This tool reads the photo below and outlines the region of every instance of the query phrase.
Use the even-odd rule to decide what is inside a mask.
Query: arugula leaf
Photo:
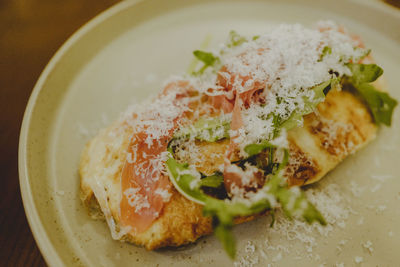
[[[264,149],[269,148],[274,148],[276,147],[269,142],[265,140],[258,144],[250,144],[245,147],[244,150],[248,155],[248,157],[250,157],[258,154],[262,152]]]
[[[195,72],[197,64],[198,66],[199,60],[196,58],[198,57],[194,57],[191,62],[187,70],[187,73],[191,75],[193,75]],[[200,49],[206,49],[209,45],[210,42],[212,38],[213,37],[209,34],[207,34],[200,46]]]
[[[236,251],[236,244],[235,239],[232,233],[232,225],[220,224],[216,224],[218,225],[214,228],[214,232],[216,236],[220,241],[223,245],[223,246],[229,257],[233,259],[235,257]]]
[[[204,63],[204,64],[208,66],[212,66],[219,58],[218,57],[213,55],[213,54],[209,52],[205,52],[200,50],[195,50],[193,53],[197,59],[198,59]]]
[[[230,121],[218,117],[209,119],[201,118],[193,124],[180,130],[174,134],[174,139],[183,138],[188,138],[192,137],[198,140],[210,142],[214,142],[224,138],[229,138]],[[323,101],[325,97],[324,90],[330,87],[333,80],[329,80],[311,89],[315,92],[312,101],[304,96],[303,100],[305,104],[302,110],[298,109],[294,112],[291,115],[288,119],[282,122],[277,118],[275,125],[274,125],[278,133],[281,128],[288,130],[302,124],[303,116],[312,112],[319,103]],[[249,157],[258,154],[266,148],[275,147],[266,140],[258,144],[251,144],[246,146],[244,150],[248,155]]]
[[[312,203],[308,202],[303,192],[299,190],[300,189],[296,188],[281,188],[276,192],[278,200],[281,204],[282,209],[287,217],[290,218],[299,213],[303,219],[310,223],[314,221],[318,221],[321,225],[326,225],[326,221],[320,213],[315,207]]]
[[[209,119],[207,118],[201,118],[192,125],[181,129],[174,134],[174,138],[188,138],[192,137],[198,140],[210,142],[214,142],[224,138],[229,138],[230,121],[224,119],[220,117],[219,117]]]
[[[396,100],[392,98],[385,92],[378,91],[375,87],[367,83],[362,83],[364,84],[356,85],[356,88],[368,105],[370,109],[373,116],[374,120],[378,125],[381,123],[390,126],[392,118],[393,111],[397,104]]]
[[[210,142],[214,142],[224,138],[229,138],[230,122],[229,120],[225,120],[219,117],[211,118],[212,119],[201,118],[196,122],[194,124],[179,130],[174,135],[175,139],[192,137],[198,140]],[[298,109],[293,112],[288,119],[282,122],[280,118],[274,118],[274,125],[278,136],[280,129],[284,128],[288,130],[301,125],[303,121],[303,116],[313,112],[317,105],[325,99],[325,93],[326,89],[330,89],[331,84],[335,81],[332,79],[322,83],[312,88],[314,95],[312,100],[311,100],[303,96],[304,106],[302,110]],[[269,141],[265,140],[258,144],[250,144],[245,147],[244,150],[248,155],[250,157],[258,154],[267,148],[275,148]]]
[[[283,121],[280,117],[275,116],[273,122],[274,120],[274,126],[276,130],[274,137],[278,136],[282,128],[289,130],[295,127],[300,126],[303,122],[303,116],[313,112],[318,104],[324,101],[325,97],[325,91],[330,88],[335,79],[331,79],[316,86],[310,89],[314,91],[314,95],[312,100],[306,97],[303,97],[304,105],[304,109],[296,109],[289,117],[289,118]],[[258,154],[267,148],[276,148],[269,141],[265,140],[260,143],[256,144],[250,144],[245,147],[244,150],[248,155],[250,157]]]
[[[204,216],[209,216],[213,218],[213,224],[216,236],[223,245],[228,255],[233,259],[235,255],[235,241],[231,231],[234,224],[234,219],[239,216],[250,216],[276,207],[279,202],[288,218],[297,217],[301,217],[309,223],[316,221],[324,225],[326,224],[324,218],[312,204],[308,202],[305,196],[301,191],[288,188],[283,177],[281,172],[288,162],[289,153],[285,149],[284,158],[276,171],[260,190],[256,194],[258,195],[252,200],[240,200],[230,201],[217,199],[206,195],[198,186],[194,187],[190,185],[197,179],[194,176],[188,173],[189,167],[187,164],[181,164],[177,163],[171,153],[167,163],[167,168],[172,182],[178,191],[191,200],[204,205],[203,210]]]
[[[360,55],[359,56],[352,59],[353,62],[359,62],[370,54],[371,50],[372,49],[368,49],[359,47],[354,47],[354,49],[355,51],[360,53]]]
[[[288,188],[283,177],[281,172],[288,161],[289,151],[285,150],[283,162],[279,164],[277,169],[273,169],[273,173],[263,187],[256,192],[257,196],[253,199],[245,199],[232,201],[217,199],[207,195],[201,190],[201,186],[219,187],[223,181],[223,176],[210,176],[202,179],[190,172],[188,164],[180,164],[175,161],[172,153],[166,164],[172,182],[178,191],[189,199],[203,205],[203,215],[212,217],[215,233],[229,256],[234,259],[235,253],[235,241],[231,231],[236,217],[253,215],[268,210],[276,208],[279,203],[287,217],[291,218],[296,217],[300,217],[309,223],[316,221],[325,226],[326,222],[321,214],[299,189]],[[212,142],[229,136],[230,122],[215,118],[210,120],[205,119],[201,119],[191,126],[178,131],[173,138],[186,138],[193,137],[197,139]],[[304,108],[294,111],[288,119],[282,122],[280,118],[274,118],[275,126],[278,130],[278,135],[281,128],[290,129],[298,125],[304,115],[311,113],[319,103],[323,101],[325,97],[324,91],[329,90],[333,80],[329,80],[314,87],[314,95],[312,99],[304,98]],[[245,146],[244,151],[251,157],[257,155],[267,148],[276,149],[267,139],[259,144],[252,144]],[[211,58],[209,63],[213,63]]]
[[[227,47],[234,47],[239,46],[244,43],[248,41],[246,38],[238,34],[236,31],[233,30],[229,32],[229,43],[227,43]]]
[[[360,64],[348,63],[347,66],[351,71],[353,75],[351,81],[355,84],[370,83],[374,81],[378,78],[383,74],[383,69],[378,66],[379,65],[373,64]]]
[[[309,223],[316,221],[326,226],[326,221],[316,208],[306,199],[305,195],[298,190],[288,189],[281,174],[282,170],[287,163],[288,159],[288,152],[285,150],[285,156],[283,161],[276,172],[266,183],[263,188],[259,190],[257,200],[250,203],[237,201],[233,202],[226,202],[221,200],[207,199],[203,211],[204,215],[213,217],[216,224],[216,229],[218,229],[218,238],[223,244],[229,255],[233,258],[232,249],[234,242],[230,233],[233,223],[233,219],[238,216],[247,216],[256,214],[266,210],[277,207],[275,203],[280,203],[285,213],[289,218],[296,217],[301,217]]]
[[[215,173],[215,174],[208,176],[205,177],[200,180],[200,185],[202,186],[216,188],[220,187],[223,183],[223,175],[220,173]]]
[[[202,50],[195,50],[193,53],[196,58],[204,63],[203,67],[199,70],[198,71],[193,73],[194,75],[198,75],[203,73],[208,67],[212,67],[219,63],[220,61],[219,57],[214,55],[213,53],[201,51]]]
[[[303,97],[304,105],[304,109],[297,109],[290,115],[288,119],[281,124],[280,127],[289,130],[295,127],[302,125],[303,121],[303,116],[304,116],[313,112],[318,104],[324,101],[325,97],[325,93],[326,89],[330,89],[331,85],[334,81],[334,79],[332,79],[315,86],[310,90],[314,90],[314,96],[312,100],[306,97]]]
[[[332,48],[328,46],[325,46],[322,51],[322,52],[318,61],[319,61],[319,62],[323,60],[323,59],[327,54],[331,54],[332,52]]]
[[[384,124],[390,127],[393,111],[397,104],[397,100],[391,97],[390,97],[388,93],[377,90],[374,86],[369,83],[374,81],[382,75],[384,70],[375,64],[356,64],[350,63],[346,65],[351,69],[352,75],[349,79],[350,83],[352,83],[354,87],[367,104],[373,116],[374,120],[377,125]]]
[[[166,164],[170,179],[176,189],[183,195],[190,200],[203,205],[207,197],[199,188],[199,179],[198,179],[188,172],[189,168],[188,164],[180,164],[173,158],[170,152],[170,157],[167,159]]]

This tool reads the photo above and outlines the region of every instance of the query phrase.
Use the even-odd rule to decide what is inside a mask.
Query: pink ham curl
[[[182,106],[182,102],[189,103],[184,101],[193,90],[188,81],[176,81],[167,85],[159,96],[159,100],[169,93],[176,93],[176,97],[170,104],[182,108],[175,118],[172,118],[173,122],[171,128],[166,130],[166,134],[161,136],[149,143],[149,136],[146,132],[146,126],[156,123],[158,118],[144,122],[144,130],[135,132],[132,137],[127,152],[128,156],[123,168],[121,177],[122,197],[120,204],[120,213],[121,225],[124,227],[130,227],[131,234],[137,234],[146,231],[159,216],[161,213],[165,203],[168,201],[171,194],[171,184],[167,174],[163,173],[160,165],[164,164],[164,160],[162,156],[167,150],[168,143],[172,138],[173,134],[186,110]],[[147,110],[144,112],[152,112]]]
[[[247,108],[253,103],[263,101],[259,94],[264,90],[263,81],[254,81],[252,86],[240,92],[233,85],[238,78],[243,88],[247,81],[251,78],[250,74],[246,76],[242,76],[238,74],[234,74],[228,71],[225,66],[220,69],[217,82],[225,94],[210,96],[210,102],[216,109],[221,109],[226,113],[232,113],[232,119],[230,128],[235,134],[231,137],[229,146],[225,154],[224,165],[224,184],[227,192],[231,194],[234,187],[250,189],[250,185],[259,184],[262,179],[259,172],[254,172],[253,175],[252,180],[248,180],[245,185],[242,178],[245,174],[243,170],[231,162],[235,157],[235,152],[238,151],[238,143],[239,131],[243,128],[244,124],[241,111],[245,108]],[[221,75],[220,72],[225,72],[230,75]],[[229,99],[228,95],[234,96]],[[226,79],[225,77],[230,77],[230,79]]]

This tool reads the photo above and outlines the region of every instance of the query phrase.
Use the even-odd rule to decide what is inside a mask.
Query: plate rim
[[[31,92],[23,117],[20,132],[18,150],[18,162],[19,184],[25,214],[33,236],[40,251],[47,264],[51,266],[61,266],[65,265],[62,259],[47,235],[38,213],[37,208],[35,204],[30,185],[30,177],[27,164],[28,160],[27,146],[29,135],[29,130],[31,123],[32,112],[35,106],[36,102],[44,84],[51,73],[65,53],[88,32],[104,21],[127,8],[145,0],[129,0],[119,2],[104,10],[81,26],[62,44],[51,58],[41,73]]]
[[[49,238],[39,216],[38,210],[35,204],[31,188],[30,177],[27,164],[28,160],[27,146],[29,135],[29,130],[31,123],[32,113],[39,95],[47,79],[62,58],[71,47],[76,43],[86,34],[94,28],[111,17],[124,10],[130,7],[145,1],[146,0],[126,0],[115,4],[96,15],[80,27],[62,44],[51,58],[43,70],[34,86],[25,109],[20,131],[18,151],[18,163],[19,183],[21,196],[26,217],[33,236],[40,251],[47,264],[51,266],[64,266],[65,264]],[[372,3],[380,7],[379,11],[395,17],[400,18],[400,12],[396,12],[393,7],[383,2],[375,0],[367,1],[353,1],[357,4],[367,6]]]

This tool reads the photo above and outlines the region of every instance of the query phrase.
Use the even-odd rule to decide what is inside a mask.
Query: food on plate
[[[390,127],[392,114],[397,102],[387,94],[381,77],[383,71],[373,60],[360,38],[332,22],[319,22],[313,29],[298,25],[278,25],[261,35],[246,37],[232,31],[226,43],[214,52],[194,51],[196,59],[189,74],[171,78],[154,98],[132,107],[111,126],[103,130],[86,145],[80,162],[81,198],[94,218],[105,218],[114,239],[123,240],[154,249],[166,246],[178,246],[192,242],[204,235],[214,232],[230,256],[235,256],[235,244],[231,231],[234,224],[245,222],[266,214],[273,215],[275,208],[281,208],[287,216],[325,224],[323,216],[306,198],[299,187],[319,180],[350,154],[356,152],[375,138],[378,127],[383,124]]]

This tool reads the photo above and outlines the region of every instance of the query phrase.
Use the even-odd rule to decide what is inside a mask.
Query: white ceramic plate
[[[172,265],[176,266],[215,265],[219,266],[232,264],[214,237],[201,238],[196,244],[177,249],[166,249],[150,252],[138,247],[112,240],[105,222],[91,220],[79,200],[78,163],[83,146],[98,130],[110,123],[133,101],[138,101],[160,89],[162,81],[170,75],[185,72],[192,57],[191,52],[199,46],[207,35],[212,35],[211,47],[224,40],[230,30],[234,29],[241,33],[257,33],[274,24],[299,22],[309,25],[321,19],[333,19],[362,36],[378,62],[384,68],[389,90],[393,96],[400,100],[400,77],[399,73],[400,53],[400,12],[376,1],[294,1],[131,1],[120,3],[94,19],[69,39],[57,53],[43,72],[33,92],[26,111],[21,133],[19,156],[20,180],[25,209],[34,235],[47,262],[54,266],[95,266]],[[364,266],[394,266],[400,263],[400,208],[400,180],[398,168],[400,161],[400,147],[399,108],[397,108],[392,128],[382,128],[377,139],[365,149],[347,159],[317,186],[307,189],[326,193],[331,183],[336,185],[334,193],[339,195],[343,200],[335,202],[335,195],[330,196],[330,204],[339,207],[341,214],[325,236],[314,229],[309,233],[300,232],[309,240],[304,243],[296,239],[292,232],[278,234],[268,227],[270,219],[264,218],[234,228],[238,241],[238,260],[248,264],[252,262],[264,266],[268,263],[278,266],[317,266],[324,263],[329,267],[341,263],[352,267],[361,256]],[[373,251],[368,250],[370,240]]]

